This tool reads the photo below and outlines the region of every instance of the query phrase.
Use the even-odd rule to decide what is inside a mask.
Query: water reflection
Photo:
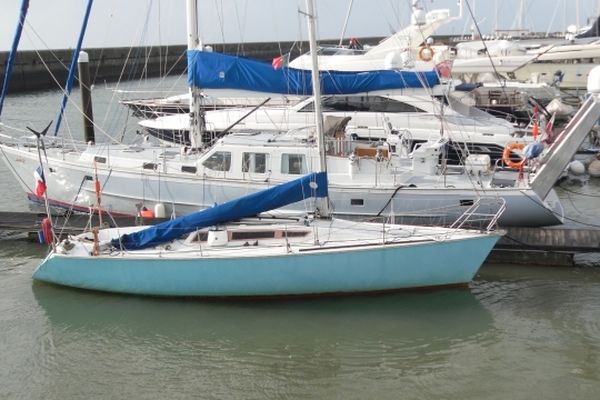
[[[449,290],[425,293],[405,293],[366,297],[264,301],[212,301],[160,299],[120,296],[72,290],[35,282],[32,288],[36,300],[48,317],[61,370],[76,377],[90,365],[89,359],[94,360],[94,374],[110,374],[116,386],[123,380],[116,371],[128,374],[132,361],[145,381],[145,374],[157,370],[163,371],[159,379],[163,385],[173,384],[183,374],[191,379],[185,390],[193,390],[203,385],[209,385],[226,397],[244,398],[249,386],[263,385],[263,390],[281,395],[326,397],[329,386],[344,382],[344,392],[364,391],[364,383],[376,379],[397,388],[399,377],[417,376],[426,380],[445,370],[462,348],[493,340],[492,317],[469,290]]]
[[[600,381],[600,304],[597,300],[600,296],[600,268],[565,268],[489,265],[482,270],[473,286],[473,293],[494,316],[495,324],[499,327],[498,336],[511,343],[510,353],[506,355],[506,368],[523,354],[520,373],[541,379],[554,375],[577,377],[595,385]],[[534,365],[529,360],[532,357],[536,360]],[[557,381],[552,385],[560,385]]]

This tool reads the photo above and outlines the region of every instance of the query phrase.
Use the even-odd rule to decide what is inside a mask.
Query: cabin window
[[[248,153],[244,152],[242,159],[242,172],[259,173],[266,173],[267,168],[268,153]]]
[[[98,156],[94,156],[94,161],[100,163],[106,163],[107,159],[104,157]]]
[[[232,232],[231,236],[231,240],[240,240],[261,239],[267,239],[275,237],[275,231],[238,231],[236,232]]]
[[[354,199],[354,198],[350,200],[351,205],[354,206],[364,206],[364,199]]]
[[[307,173],[306,163],[304,154],[282,154],[281,159],[281,173],[286,174],[298,175]]]
[[[231,166],[231,152],[217,151],[210,155],[208,159],[203,162],[203,166],[209,169],[216,171],[229,171]]]
[[[378,96],[372,96],[367,99],[368,104],[368,108],[370,112],[378,112],[401,113],[409,113],[425,112],[425,111],[413,105],[409,104],[390,98]]]
[[[195,174],[197,172],[197,168],[194,166],[190,166],[182,165],[181,167],[181,171],[183,172]]]
[[[142,167],[143,169],[152,170],[156,170],[158,165],[155,163],[149,162],[147,163],[143,163]]]

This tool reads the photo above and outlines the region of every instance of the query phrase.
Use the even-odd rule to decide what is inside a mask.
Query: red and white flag
[[[272,60],[272,66],[274,70],[280,69],[284,67],[287,67],[289,63],[290,53],[286,53],[286,54],[276,57]]]
[[[42,167],[38,165],[38,168],[34,171],[35,185],[35,193],[38,197],[42,197],[46,191],[46,183]]]

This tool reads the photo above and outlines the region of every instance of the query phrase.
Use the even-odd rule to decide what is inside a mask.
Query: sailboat
[[[471,280],[500,236],[501,232],[462,230],[463,219],[453,228],[424,227],[348,221],[331,218],[328,212],[326,162],[320,105],[317,101],[315,110],[322,171],[186,216],[154,226],[104,229],[64,240],[50,253],[33,274],[33,279],[78,288],[132,294],[166,296],[282,296],[374,292],[403,289],[466,284]],[[320,199],[318,212],[297,218],[280,216],[272,220],[260,215],[287,204],[310,198]],[[306,0],[311,47],[315,44],[313,2]],[[312,75],[315,98],[320,98],[317,62],[315,57]],[[259,215],[258,219],[245,219]]]

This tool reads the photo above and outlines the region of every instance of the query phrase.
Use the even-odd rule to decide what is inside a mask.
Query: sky
[[[84,42],[84,48],[186,44],[185,0],[95,0]],[[234,43],[269,41],[267,42],[306,40],[306,23],[297,10],[305,10],[305,0],[199,0],[199,24],[203,43]],[[496,28],[514,28],[520,1],[525,1],[524,24],[531,30],[539,32],[562,31],[569,25],[576,25],[579,14],[579,26],[585,26],[588,18],[598,14],[600,0],[467,0],[483,33],[490,33]],[[409,23],[411,0],[316,0],[318,17],[317,36],[321,39],[339,39],[348,10],[351,5],[345,37],[387,36]],[[76,43],[87,0],[30,0],[29,13],[19,49],[72,49]],[[0,51],[10,49],[18,17],[21,0],[2,0],[2,12],[0,16]],[[464,17],[441,28],[439,34],[470,34],[473,20],[465,7]],[[458,14],[457,0],[421,0],[422,6],[426,11],[438,8],[448,8],[454,16]]]

